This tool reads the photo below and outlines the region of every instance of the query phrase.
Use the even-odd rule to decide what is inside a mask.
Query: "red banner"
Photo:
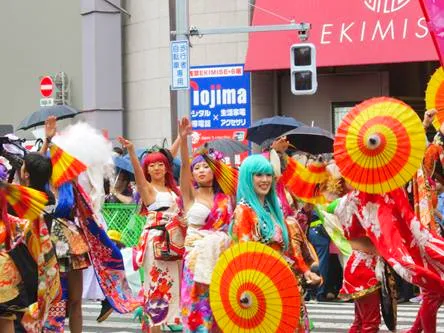
[[[284,19],[310,23],[313,27],[309,32],[308,42],[315,44],[317,49],[317,66],[337,66],[438,60],[429,33],[427,23],[418,0],[279,0],[257,0],[253,18],[253,25],[267,25],[288,23]],[[297,31],[284,31],[282,32],[272,32],[250,33],[245,70],[289,69],[290,45],[300,42]],[[431,0],[424,0],[429,3],[438,2]],[[440,16],[444,14],[441,8]]]

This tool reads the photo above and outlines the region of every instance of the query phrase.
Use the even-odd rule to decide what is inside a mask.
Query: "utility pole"
[[[176,0],[176,41],[181,41],[185,40],[189,41],[189,0]],[[177,116],[179,120],[185,116],[189,117],[190,109],[190,100],[189,89],[182,89],[177,91]],[[189,58],[188,63],[189,65]],[[189,80],[189,73],[188,78]]]
[[[300,41],[306,41],[311,27],[310,23],[294,23],[278,25],[252,26],[226,27],[221,27],[200,29],[194,26],[190,28],[189,21],[189,0],[176,0],[176,31],[171,31],[171,35],[176,35],[176,41],[189,41],[189,36],[197,36],[201,37],[205,35],[214,34],[227,34],[244,33],[259,32],[282,31],[286,31],[290,30],[297,31]],[[177,90],[177,116],[179,120],[185,116],[190,117],[190,102],[189,89],[185,89]],[[189,81],[189,73],[187,77]]]

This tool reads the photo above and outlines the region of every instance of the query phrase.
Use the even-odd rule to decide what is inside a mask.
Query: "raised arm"
[[[180,150],[181,158],[180,185],[181,192],[184,205],[186,210],[191,205],[194,200],[194,189],[192,185],[192,176],[190,164],[187,137],[191,134],[192,130],[191,124],[188,118],[183,117],[179,123]]]
[[[45,139],[41,148],[39,152],[41,155],[45,155],[49,147],[49,145],[53,137],[55,136],[56,132],[56,117],[54,116],[50,116],[46,119],[45,124]]]
[[[144,204],[148,205],[152,204],[155,200],[156,193],[153,187],[146,179],[143,171],[138,159],[134,146],[132,142],[122,137],[117,137],[118,141],[122,144],[123,147],[127,149],[134,170],[135,182],[136,180],[137,189],[141,197]]]
[[[173,157],[176,157],[179,151],[180,147],[180,136],[179,134],[173,143],[170,149],[170,151]]]
[[[431,126],[432,126],[434,118],[437,112],[437,110],[435,109],[430,109],[425,112],[423,121],[423,125],[426,130]]]

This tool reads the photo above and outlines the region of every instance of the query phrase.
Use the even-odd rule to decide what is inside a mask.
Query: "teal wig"
[[[274,172],[271,164],[264,156],[258,154],[250,156],[244,160],[240,167],[237,194],[237,203],[243,201],[250,205],[258,216],[260,225],[261,235],[265,240],[269,240],[273,237],[275,230],[273,218],[282,230],[282,234],[286,249],[288,249],[289,241],[287,228],[285,224],[282,210],[279,203],[277,193],[276,195]],[[269,214],[260,201],[254,189],[253,178],[254,174],[265,174],[272,175],[273,179],[270,191],[265,198],[265,202],[271,210]]]

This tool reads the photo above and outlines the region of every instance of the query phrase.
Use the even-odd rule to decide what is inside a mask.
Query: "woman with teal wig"
[[[231,226],[231,230],[232,236],[235,241],[243,241],[247,240],[258,241],[268,244],[276,244],[271,247],[281,250],[288,250],[289,246],[289,238],[282,211],[276,194],[273,168],[269,161],[262,155],[253,155],[246,158],[240,167],[237,196],[237,206],[235,212],[235,218]],[[244,221],[246,217],[251,227],[251,219],[255,220],[254,228],[246,228]]]
[[[289,263],[296,276],[304,276],[307,283],[315,285],[321,283],[321,278],[310,270],[310,265],[304,256],[303,243],[308,242],[300,229],[295,227],[297,223],[289,218],[285,219],[282,208],[276,192],[274,171],[270,162],[262,155],[252,155],[243,161],[240,168],[237,193],[237,205],[234,212],[234,217],[230,227],[230,233],[234,242],[254,241],[264,243],[282,254]],[[301,314],[299,332],[310,332],[308,317],[304,318],[305,308],[303,308]]]

